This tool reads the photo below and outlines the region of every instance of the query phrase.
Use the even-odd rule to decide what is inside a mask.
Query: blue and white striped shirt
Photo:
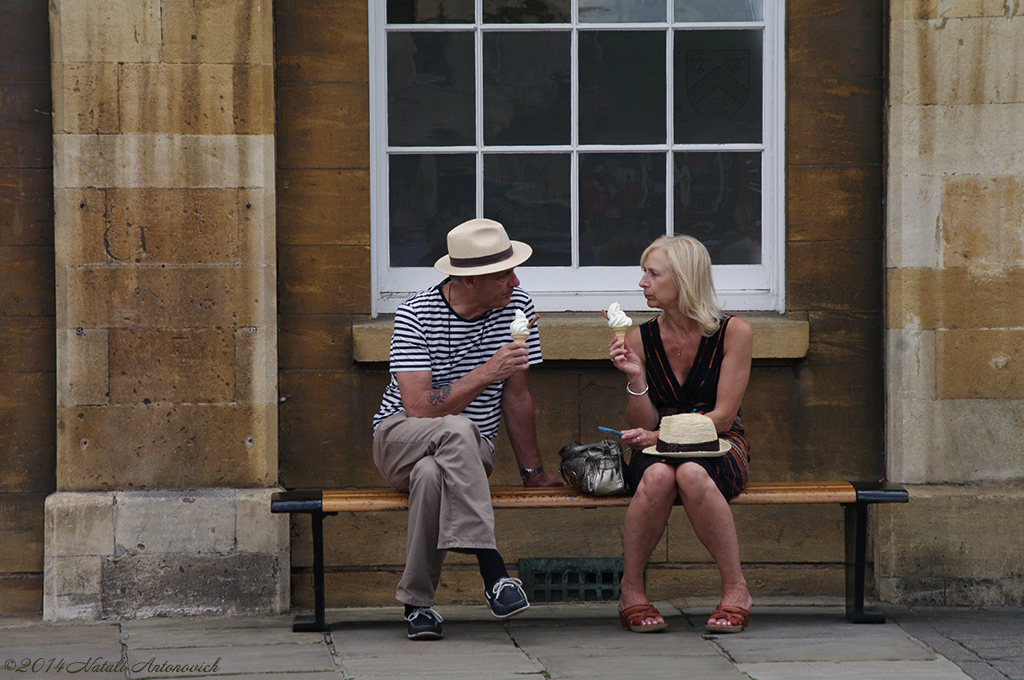
[[[535,315],[533,302],[529,295],[518,287],[514,289],[510,303],[506,307],[490,310],[480,317],[471,321],[457,315],[442,294],[440,289],[450,280],[446,279],[436,286],[413,295],[397,308],[390,348],[390,364],[391,380],[383,395],[380,409],[373,419],[374,430],[382,420],[404,409],[395,374],[404,371],[430,371],[432,388],[437,389],[453,383],[491,358],[498,349],[512,341],[509,328],[517,309],[522,309],[529,319]],[[501,401],[504,380],[490,384],[461,413],[476,423],[484,437],[491,439],[497,434],[501,416]],[[538,328],[534,325],[527,340],[530,366],[542,362]]]

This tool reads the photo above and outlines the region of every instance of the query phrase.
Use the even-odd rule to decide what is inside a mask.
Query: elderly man
[[[395,488],[410,493],[406,566],[395,597],[405,604],[409,639],[438,639],[442,637],[441,618],[432,608],[446,550],[470,553],[477,557],[487,602],[494,617],[505,619],[530,607],[520,581],[509,576],[495,543],[493,513],[487,479],[492,470],[493,442],[502,416],[525,486],[563,486],[561,479],[543,471],[536,438],[534,406],[526,381],[530,365],[542,362],[537,328],[533,328],[525,343],[512,340],[509,328],[517,309],[533,318],[533,300],[521,289],[513,268],[528,260],[533,250],[525,243],[510,241],[501,223],[475,218],[452,229],[447,238],[448,252],[434,267],[448,276],[440,284],[409,297],[397,310],[390,350],[391,379],[374,420],[373,458],[379,470]]]

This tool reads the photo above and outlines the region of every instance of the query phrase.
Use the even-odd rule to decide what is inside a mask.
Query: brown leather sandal
[[[657,609],[651,603],[633,605],[624,609],[619,609],[620,622],[623,629],[639,633],[648,633],[661,631],[667,629],[668,624],[664,622],[659,624],[651,624],[645,625],[642,623],[646,618],[661,617]]]
[[[719,604],[709,617],[709,621],[716,619],[724,619],[728,621],[730,625],[714,625],[709,623],[705,625],[707,632],[718,633],[737,633],[743,631],[748,627],[749,619],[749,610],[733,606],[726,606]]]

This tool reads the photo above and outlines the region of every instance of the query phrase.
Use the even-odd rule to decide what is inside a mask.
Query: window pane
[[[486,144],[500,145],[569,144],[570,137],[570,33],[566,31],[553,32],[509,32],[485,33],[483,44],[484,139]]]
[[[484,21],[490,23],[568,23],[571,17],[570,10],[570,0],[484,0],[483,5]]]
[[[579,198],[580,204],[579,249],[580,265],[621,266],[637,266],[643,249],[657,237],[665,234],[665,189],[665,155],[661,153],[581,153],[579,164]]]
[[[692,235],[700,240],[708,249],[714,264],[761,264],[761,153],[734,152],[714,153],[681,152],[674,154],[674,177],[675,233]]]
[[[424,154],[390,155],[389,163],[390,265],[394,267],[432,267],[435,261],[447,252],[446,237],[449,230],[460,223],[475,216],[475,163],[473,154],[440,155]]]
[[[392,24],[399,23],[474,23],[474,0],[387,0],[387,22]]]
[[[675,0],[675,21],[680,22],[737,21],[761,21],[763,16],[763,0]]]
[[[427,32],[391,33],[388,37],[388,142],[394,146],[435,145],[475,145],[474,102],[473,36],[470,32],[431,31]]]
[[[664,0],[633,0],[626,2],[619,0],[579,0],[579,21],[584,22],[604,22],[608,23],[627,22],[661,22],[665,21],[666,4]]]
[[[581,31],[579,35],[579,140],[581,144],[617,144],[666,143],[665,101],[665,34],[661,31]]]
[[[675,142],[680,143],[760,143],[762,138],[762,34],[760,30],[711,30],[707,31],[679,31],[675,33]]]
[[[533,255],[528,262],[529,266],[571,266],[570,221],[570,156],[566,154],[491,154],[484,157],[484,216],[502,222],[511,238],[524,241],[533,247]]]

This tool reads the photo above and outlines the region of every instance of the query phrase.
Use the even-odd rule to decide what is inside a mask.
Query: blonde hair
[[[721,325],[722,313],[716,301],[716,296],[711,273],[711,259],[707,250],[701,242],[690,236],[682,235],[673,237],[665,236],[659,237],[645,249],[640,259],[640,263],[643,268],[649,254],[655,250],[662,250],[668,259],[671,276],[678,290],[678,305],[681,313],[697,322],[701,328],[702,335],[706,337],[715,333]]]

